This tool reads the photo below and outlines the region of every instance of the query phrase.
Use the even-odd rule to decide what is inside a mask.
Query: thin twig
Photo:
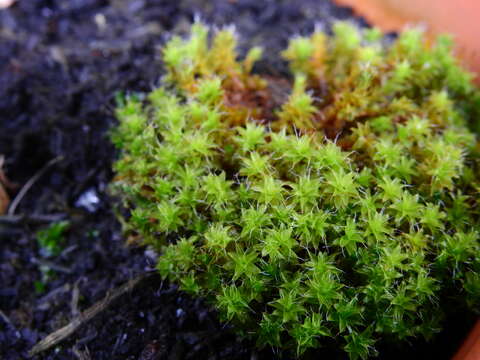
[[[43,176],[50,167],[59,162],[65,157],[59,156],[49,161],[43,168],[42,168],[31,178],[27,181],[18,193],[14,199],[11,203],[7,213],[9,215],[14,215],[16,209],[20,202],[24,197],[29,190],[41,176]]]
[[[73,269],[65,267],[54,263],[54,262],[46,260],[35,258],[37,257],[32,257],[30,261],[34,264],[42,266],[45,266],[54,270],[62,273],[69,274],[73,273]]]
[[[13,327],[13,325],[11,321],[7,315],[1,310],[0,311],[0,318],[2,318],[5,322],[6,323],[9,325]]]
[[[81,351],[76,344],[72,349],[73,354],[76,356],[78,360],[91,360],[91,356],[88,347],[85,348],[85,351]]]
[[[108,308],[112,302],[122,295],[134,289],[137,284],[148,276],[153,273],[144,273],[122,285],[106,295],[105,298],[95,304],[83,312],[69,323],[69,324],[48,335],[34,346],[29,352],[29,356],[32,357],[58,344],[70,336],[79,328],[88,322],[98,314]]]
[[[53,222],[57,222],[66,218],[68,214],[64,213],[60,213],[56,214],[32,214],[10,215],[0,215],[0,224],[4,224],[13,225],[24,223],[35,224],[49,223]]]
[[[74,251],[79,248],[79,245],[75,244],[66,248],[60,253],[59,257],[61,258],[65,258],[66,256],[67,255],[73,251]]]
[[[37,304],[40,305],[47,303],[51,303],[50,302],[61,294],[70,291],[71,285],[68,283],[54,289],[44,296],[37,300]]]
[[[79,313],[78,305],[80,294],[79,283],[81,280],[82,279],[75,281],[74,286],[72,292],[72,297],[70,307],[72,316],[74,317],[78,316],[80,312]]]

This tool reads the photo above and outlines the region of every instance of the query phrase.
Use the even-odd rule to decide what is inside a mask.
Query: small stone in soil
[[[76,208],[77,207],[82,207],[88,211],[88,212],[93,213],[98,209],[100,202],[97,192],[94,188],[90,188],[79,196],[79,197],[75,203]]]

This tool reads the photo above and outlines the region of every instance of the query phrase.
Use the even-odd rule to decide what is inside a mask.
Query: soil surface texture
[[[234,24],[240,35],[240,52],[257,44],[269,50],[256,71],[279,75],[285,73],[285,64],[278,60],[278,52],[284,48],[292,35],[311,33],[316,25],[328,30],[335,19],[350,19],[365,27],[363,20],[353,17],[349,9],[336,7],[326,0],[34,0],[15,0],[8,8],[0,9],[0,154],[5,156],[4,170],[12,185],[7,189],[12,200],[27,183],[31,184],[12,214],[0,216],[0,360],[26,359],[33,345],[50,333],[68,324],[82,312],[103,299],[121,285],[151,270],[155,263],[155,254],[143,248],[126,246],[115,212],[119,211],[118,201],[108,196],[108,184],[112,177],[111,166],[116,154],[108,138],[108,129],[115,125],[113,113],[116,93],[146,92],[158,85],[162,74],[160,48],[174,34],[185,34],[196,17],[216,26]],[[37,355],[33,359],[279,359],[288,357],[268,349],[255,350],[254,343],[238,338],[228,326],[219,322],[214,311],[201,300],[185,296],[153,273],[130,290],[121,295],[64,341]],[[383,359],[448,359],[459,345],[473,321],[461,313],[446,321],[445,330],[429,343],[419,339],[407,344],[379,344]],[[49,256],[38,244],[38,231],[60,221],[69,221],[57,256]],[[307,354],[307,358],[343,359],[346,355],[320,350]]]

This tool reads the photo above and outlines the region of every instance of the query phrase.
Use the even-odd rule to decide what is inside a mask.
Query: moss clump
[[[309,348],[321,347],[327,337],[333,337],[352,359],[366,358],[376,353],[375,344],[379,339],[397,340],[417,336],[431,337],[441,327],[445,300],[478,309],[480,301],[480,252],[478,211],[478,155],[475,135],[467,127],[479,110],[479,95],[470,83],[470,76],[459,68],[451,54],[450,42],[443,37],[430,47],[416,29],[405,32],[392,44],[385,44],[376,30],[359,30],[345,23],[338,23],[331,38],[317,32],[308,38],[294,38],[283,55],[290,62],[294,80],[289,97],[283,102],[274,93],[281,81],[249,73],[262,52],[254,48],[241,63],[235,51],[235,34],[229,29],[217,32],[209,44],[207,27],[196,24],[189,39],[174,38],[165,48],[166,86],[152,91],[145,102],[132,97],[121,103],[116,111],[120,124],[111,137],[121,151],[114,187],[131,210],[126,230],[161,252],[158,268],[162,276],[178,284],[183,290],[210,300],[218,309],[222,318],[235,324],[239,332],[257,338],[259,346],[269,345],[288,349],[300,355]]]

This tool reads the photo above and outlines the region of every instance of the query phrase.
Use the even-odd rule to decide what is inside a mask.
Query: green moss
[[[417,336],[431,337],[440,327],[446,309],[442,307],[446,298],[478,311],[480,259],[478,192],[478,146],[473,132],[480,109],[480,95],[451,54],[451,43],[444,38],[429,47],[418,30],[408,30],[389,46],[384,43],[376,30],[361,31],[346,23],[338,23],[331,38],[317,32],[308,38],[294,38],[283,55],[290,63],[295,80],[290,95],[283,104],[270,94],[276,81],[249,73],[262,51],[253,48],[242,62],[235,53],[235,36],[231,30],[218,31],[209,44],[207,28],[196,23],[189,39],[174,38],[164,49],[166,87],[152,91],[145,102],[132,97],[119,104],[116,114],[121,124],[112,132],[112,139],[121,151],[113,187],[131,210],[126,231],[139,236],[161,254],[158,265],[161,275],[178,284],[183,291],[205,297],[217,307],[222,318],[235,324],[238,331],[256,338],[259,346],[269,345],[287,349],[299,356],[309,348],[321,347],[327,337],[334,337],[352,360],[376,355],[375,343],[380,340],[398,340]]]

